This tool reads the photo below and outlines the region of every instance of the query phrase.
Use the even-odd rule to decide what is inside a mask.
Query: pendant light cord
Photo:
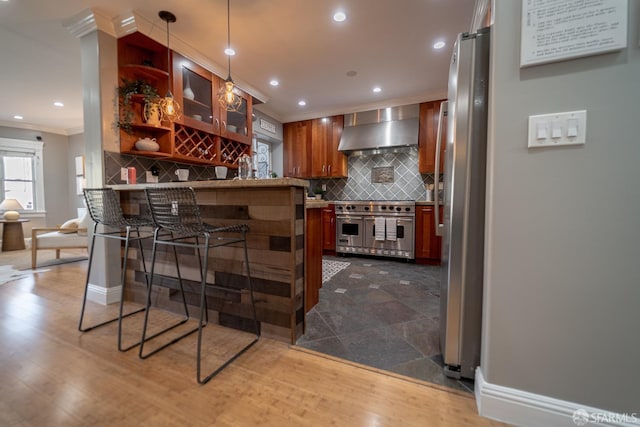
[[[231,50],[230,37],[230,0],[227,0],[227,13],[228,33],[228,44],[227,48]],[[231,68],[230,61],[231,55],[227,55],[228,57],[228,79],[226,80],[231,80]]]

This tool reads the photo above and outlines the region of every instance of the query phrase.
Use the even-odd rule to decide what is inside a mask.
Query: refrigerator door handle
[[[439,117],[436,140],[435,155],[435,170],[434,177],[435,181],[434,188],[434,210],[435,230],[436,236],[442,236],[443,234],[444,224],[440,222],[440,208],[439,185],[440,163],[442,140],[442,130],[444,118],[448,111],[448,101],[443,101],[440,106]]]

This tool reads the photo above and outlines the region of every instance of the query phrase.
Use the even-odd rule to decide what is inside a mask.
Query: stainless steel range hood
[[[402,151],[408,147],[417,146],[418,142],[419,114],[419,104],[387,108],[354,113],[344,115],[344,127],[338,149],[343,152],[356,154],[379,153],[394,151]]]

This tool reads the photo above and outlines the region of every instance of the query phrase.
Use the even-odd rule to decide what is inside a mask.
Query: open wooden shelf
[[[156,80],[164,79],[168,79],[169,73],[163,70],[153,67],[143,65],[131,64],[121,65],[120,68],[124,71],[128,71],[133,74],[142,78],[146,78]]]

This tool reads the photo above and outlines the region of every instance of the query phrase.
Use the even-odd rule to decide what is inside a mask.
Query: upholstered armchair
[[[88,214],[80,218],[72,219],[57,227],[36,227],[32,228],[31,241],[32,265],[32,269],[35,269],[37,264],[37,255],[39,250],[56,250],[56,259],[60,259],[60,251],[65,249],[88,248],[88,242],[89,240],[87,232],[88,226],[92,223]]]

